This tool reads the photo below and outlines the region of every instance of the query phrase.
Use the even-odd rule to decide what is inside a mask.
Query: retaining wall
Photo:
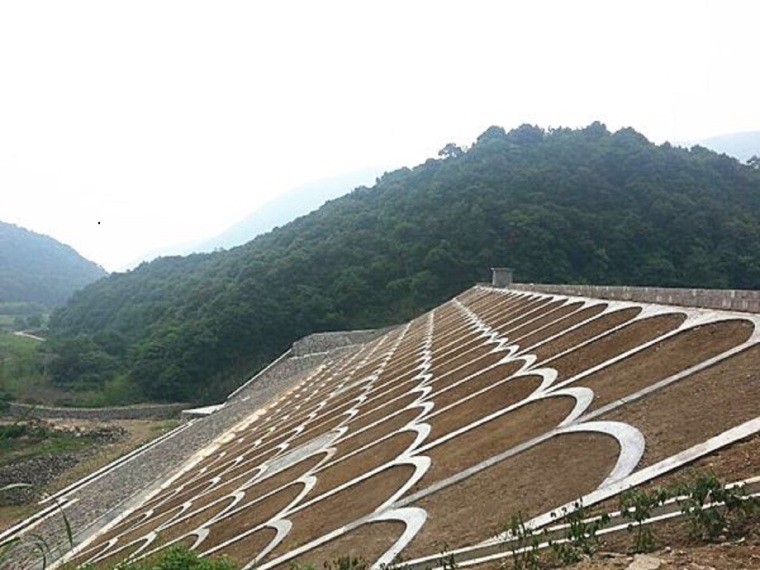
[[[389,331],[393,326],[381,329],[376,329],[330,332],[315,333],[307,336],[293,343],[291,351],[293,356],[302,356],[316,353],[329,351],[334,349],[357,344],[362,344],[375,339]]]
[[[509,288],[521,291],[533,291],[542,293],[581,296],[605,299],[666,304],[702,308],[760,313],[760,291],[750,290],[730,290],[675,288],[619,286],[526,284],[514,284]]]
[[[24,417],[42,419],[70,419],[100,421],[107,421],[131,419],[160,419],[179,418],[182,410],[188,408],[188,404],[179,403],[143,405],[103,408],[66,408],[39,406],[20,403],[10,403],[7,414],[16,417]]]
[[[292,344],[292,348],[286,352],[260,372],[238,388],[228,396],[227,401],[231,401],[247,395],[255,386],[258,381],[280,381],[313,369],[320,365],[326,358],[338,356],[342,350],[353,345],[366,343],[388,332],[393,326],[381,329],[361,330],[317,333],[306,336]]]
[[[328,354],[324,352],[298,357],[292,355],[292,351],[288,351],[283,355],[259,373],[250,379],[228,396],[227,401],[235,400],[248,395],[253,390],[257,390],[256,383],[263,382],[279,382],[313,369],[320,365],[327,358]]]

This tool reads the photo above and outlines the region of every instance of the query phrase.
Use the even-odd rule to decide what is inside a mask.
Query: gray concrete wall
[[[38,406],[19,403],[10,403],[7,414],[16,417],[24,417],[42,419],[70,419],[100,421],[108,421],[130,419],[158,419],[179,418],[182,410],[188,408],[189,404],[157,404],[102,408],[65,408]]]
[[[302,356],[316,353],[329,351],[334,349],[357,344],[362,344],[371,341],[392,329],[392,327],[381,329],[360,330],[316,333],[305,337],[295,342],[292,347],[291,351],[293,356]]]
[[[258,381],[280,381],[316,368],[329,356],[334,357],[338,355],[341,350],[353,345],[366,343],[384,334],[394,327],[388,327],[382,329],[360,330],[317,333],[307,336],[295,342],[289,350],[256,375],[243,384],[228,396],[227,401],[231,401],[247,395],[255,386]]]
[[[511,289],[522,291],[533,291],[543,293],[591,297],[605,299],[652,303],[714,309],[760,313],[760,291],[748,290],[728,290],[650,287],[614,286],[525,284],[512,284]]]
[[[292,356],[292,351],[288,351],[285,358],[281,357],[248,381],[228,396],[227,402],[247,396],[256,391],[258,383],[280,382],[313,369],[320,365],[329,356],[325,352],[299,357]]]

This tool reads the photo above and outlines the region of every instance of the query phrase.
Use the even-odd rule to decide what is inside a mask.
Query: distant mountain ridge
[[[307,183],[284,192],[250,213],[244,218],[216,236],[196,241],[158,249],[145,254],[142,258],[127,265],[124,269],[130,269],[145,260],[149,261],[158,257],[178,255],[188,255],[194,253],[206,253],[221,249],[228,249],[242,245],[261,235],[286,224],[317,209],[329,200],[335,199],[347,194],[359,186],[373,185],[378,177],[384,173],[386,169],[379,167],[370,167],[348,173]]]
[[[747,162],[752,156],[760,156],[760,131],[749,131],[747,132],[735,133],[717,136],[701,140],[696,143],[716,152],[726,154],[738,159],[742,162]]]
[[[305,184],[292,189],[278,196],[220,234],[201,243],[194,251],[199,252],[209,252],[221,248],[227,249],[244,244],[258,236],[290,222],[317,209],[328,201],[347,194],[359,186],[374,185],[375,179],[383,174],[384,168],[367,168],[361,170]]]
[[[48,236],[36,233],[13,224],[0,222],[0,303],[9,302],[31,302],[40,303],[50,308],[62,305],[77,290],[107,275],[103,268],[79,255],[74,249]]]

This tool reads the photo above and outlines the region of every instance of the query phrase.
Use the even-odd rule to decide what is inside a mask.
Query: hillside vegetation
[[[544,130],[527,125],[509,132],[492,126],[467,150],[448,144],[438,157],[414,168],[387,173],[371,188],[361,187],[313,213],[230,251],[160,259],[124,274],[114,274],[80,291],[51,318],[54,381],[62,386],[86,389],[101,385],[132,399],[208,401],[218,399],[301,337],[315,331],[382,326],[408,319],[488,276],[490,265],[510,265],[520,281],[751,288],[760,287],[760,170],[700,147],[688,150],[665,145],[656,147],[631,128],[612,133],[597,122],[583,129]]]
[[[74,291],[106,275],[105,271],[101,267],[79,255],[74,249],[47,236],[35,233],[12,224],[0,222],[0,308],[7,306],[17,310],[25,304],[40,304],[45,307],[50,308],[63,304]]]

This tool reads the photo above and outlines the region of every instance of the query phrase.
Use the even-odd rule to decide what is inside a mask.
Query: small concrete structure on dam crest
[[[504,267],[495,267],[491,268],[492,274],[492,280],[491,285],[494,287],[503,288],[512,286],[513,282],[513,269]]]
[[[400,555],[413,567],[436,566],[444,542],[462,567],[510,555],[496,529],[519,512],[531,527],[544,528],[556,523],[556,514],[581,499],[585,506],[599,505],[628,488],[668,477],[690,463],[710,460],[721,451],[717,469],[734,453],[733,442],[757,440],[760,429],[760,317],[756,314],[576,295],[511,283],[511,270],[495,267],[493,285],[474,287],[408,323],[361,338],[340,337],[340,347],[322,350],[324,338],[311,339],[255,377],[210,415],[191,420],[158,442],[55,497],[82,531],[77,546],[62,560],[104,568],[126,558],[139,559],[180,543],[205,556],[226,555],[245,569],[289,568],[292,563],[320,565],[341,555],[360,556],[378,568]],[[110,507],[96,505],[94,494],[118,481],[128,487]],[[760,474],[760,453],[730,475],[745,480]],[[54,526],[57,510],[52,503],[35,524]]]

